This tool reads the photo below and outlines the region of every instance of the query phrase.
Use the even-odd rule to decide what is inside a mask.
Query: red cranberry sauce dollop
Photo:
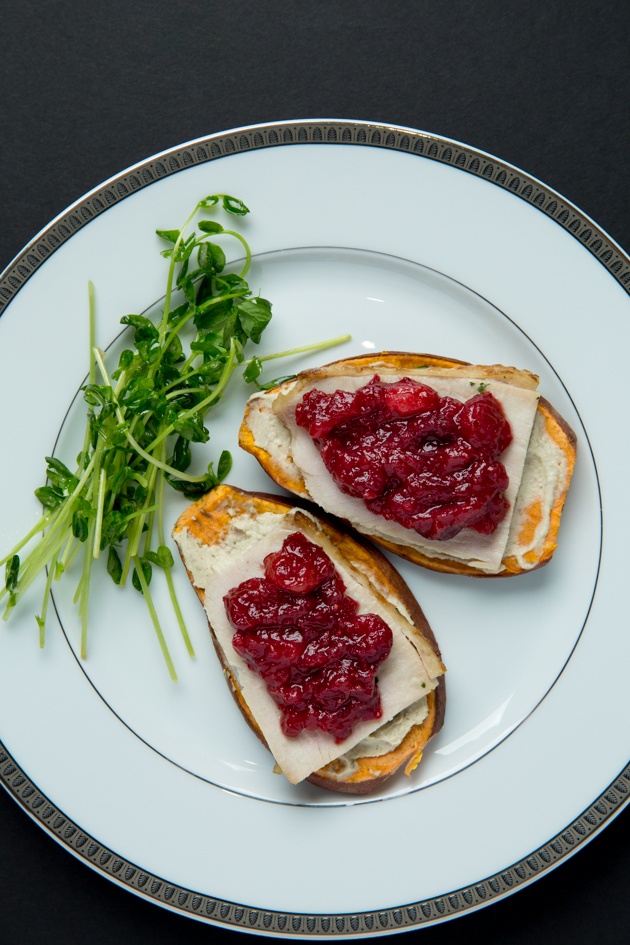
[[[484,535],[494,532],[510,506],[504,494],[510,480],[499,457],[512,441],[511,429],[498,400],[489,392],[479,392],[463,403],[447,396],[441,398],[433,388],[406,377],[393,383],[383,383],[377,374],[369,383],[355,392],[338,390],[330,394],[315,389],[306,393],[296,408],[296,423],[307,430],[321,453],[324,464],[342,492],[362,499],[371,512],[395,521],[429,539],[449,540],[467,526]]]
[[[297,737],[302,730],[331,732],[338,744],[345,740],[359,721],[381,718],[381,704],[376,679],[377,667],[388,657],[392,644],[392,630],[379,616],[372,614],[357,615],[358,604],[349,596],[328,555],[299,532],[286,538],[280,551],[270,554],[264,559],[265,577],[249,579],[229,591],[223,599],[228,619],[236,631],[231,643],[250,668],[264,679],[269,693],[282,711],[281,727],[286,736]]]

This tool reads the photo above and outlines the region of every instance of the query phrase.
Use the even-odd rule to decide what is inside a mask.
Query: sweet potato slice
[[[356,760],[358,768],[347,780],[337,780],[330,764],[310,775],[307,780],[323,788],[344,793],[363,794],[372,791],[404,765],[408,774],[416,766],[427,743],[443,726],[446,701],[445,681],[442,674],[435,690],[427,695],[428,715],[422,723],[414,726],[394,750],[384,755]],[[411,620],[415,632],[425,639],[439,659],[440,653],[435,637],[418,603],[403,580],[385,557],[365,539],[349,533],[344,524],[321,516],[317,509],[317,517],[326,536],[353,568],[367,576],[380,594],[398,602]],[[260,514],[267,512],[279,513],[298,507],[315,514],[314,507],[302,501],[294,501],[268,494],[246,492],[223,484],[201,498],[185,511],[175,525],[173,536],[185,528],[196,538],[209,545],[219,542],[228,534],[232,517],[240,512]],[[210,627],[213,642],[231,693],[244,719],[263,744],[268,747],[262,732],[242,694],[212,627]],[[204,601],[204,591],[194,585],[191,573],[186,570],[202,605]]]
[[[545,399],[541,397],[527,459],[537,447],[547,466],[546,488],[538,494],[530,489],[532,477],[522,483],[517,499],[517,509],[500,571],[493,573],[485,572],[454,557],[435,557],[425,554],[421,550],[379,535],[370,535],[371,540],[390,551],[423,567],[441,572],[480,577],[509,577],[540,568],[549,562],[556,547],[559,524],[576,457],[577,437],[568,424]],[[285,441],[276,435],[271,442],[265,442],[259,433],[263,424],[271,419],[273,400],[296,382],[290,381],[273,390],[253,395],[248,402],[239,434],[239,445],[254,456],[265,470],[278,485],[304,498],[310,497],[301,473],[291,457],[288,433]],[[353,373],[372,372],[380,367],[393,368],[401,373],[425,367],[448,374],[456,368],[458,376],[472,365],[466,362],[434,355],[394,351],[385,351],[341,360],[298,375],[298,379],[329,376],[339,369],[351,369]],[[499,365],[491,365],[483,367],[484,377],[535,390],[539,379],[529,372]],[[283,424],[276,417],[275,423],[278,430]]]

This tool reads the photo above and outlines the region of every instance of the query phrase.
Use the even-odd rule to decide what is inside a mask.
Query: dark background
[[[347,118],[401,124],[454,138],[489,152],[533,174],[579,206],[626,249],[630,249],[629,126],[628,7],[609,3],[497,0],[319,0],[318,4],[271,0],[131,0],[90,5],[69,0],[2,2],[0,45],[0,270],[54,216],[86,191],[139,160],[193,138],[245,124],[296,118]],[[74,941],[96,945],[160,945],[244,939],[169,913],[145,903],[93,873],[50,839],[0,790],[0,945],[54,945]],[[429,945],[467,940],[492,945],[618,943],[630,936],[630,898],[625,888],[630,862],[630,811],[625,812],[575,858],[512,898],[454,922],[405,935]]]

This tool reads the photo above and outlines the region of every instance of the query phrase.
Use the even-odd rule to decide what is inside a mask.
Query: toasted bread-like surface
[[[513,576],[540,568],[549,562],[556,547],[559,524],[576,457],[577,437],[568,424],[542,396],[538,408],[548,447],[555,453],[552,462],[555,478],[552,505],[539,495],[532,496],[526,508],[519,508],[519,529],[513,526],[503,562],[503,569],[497,573],[484,572],[455,558],[428,556],[418,549],[377,536],[370,536],[371,540],[390,551],[423,567],[441,572],[488,578]],[[239,434],[239,446],[254,455],[263,468],[278,485],[302,497],[310,498],[303,479],[287,450],[284,456],[264,449],[255,441],[255,413],[269,408],[274,398],[303,379],[330,376],[349,369],[357,373],[377,370],[381,367],[402,372],[428,367],[433,372],[465,374],[470,367],[476,377],[482,367],[484,377],[535,390],[538,384],[538,377],[530,372],[500,365],[481,366],[430,354],[393,351],[386,351],[340,360],[300,374],[298,378],[270,391],[253,396],[248,402]]]
[[[326,789],[348,793],[363,794],[373,790],[406,763],[407,774],[417,765],[427,741],[443,726],[446,700],[444,676],[440,676],[437,688],[427,696],[429,712],[423,723],[412,727],[398,747],[385,755],[357,760],[359,770],[344,781],[335,780],[325,766],[306,779]],[[249,493],[223,484],[195,502],[179,518],[173,531],[173,535],[185,528],[196,538],[209,545],[219,542],[227,535],[235,512],[278,513],[297,507],[316,514],[311,505],[263,493]],[[383,555],[367,541],[349,533],[343,524],[321,516],[317,509],[317,517],[324,533],[352,567],[369,577],[380,594],[389,595],[400,603],[410,616],[416,632],[428,642],[439,659],[440,653],[435,637],[418,603],[403,580]],[[211,625],[213,642],[231,693],[247,723],[264,745],[268,747],[263,735],[242,695]],[[204,591],[192,584],[200,600],[204,604]]]

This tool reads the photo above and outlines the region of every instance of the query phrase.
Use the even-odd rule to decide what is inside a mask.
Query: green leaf
[[[212,274],[207,273],[202,280],[198,283],[196,302],[199,311],[203,303],[214,296],[213,278]]]
[[[176,284],[179,289],[182,285],[187,275],[189,263],[189,259],[187,257],[181,268],[176,280]]]
[[[248,283],[239,275],[232,273],[228,273],[216,278],[216,285],[218,289],[233,293],[237,292],[243,296],[251,294]]]
[[[45,457],[47,465],[47,477],[57,491],[68,493],[74,491],[79,481],[61,461],[52,457]]]
[[[173,386],[181,379],[181,372],[171,365],[161,363],[155,375],[156,381],[156,387],[160,389]]]
[[[153,392],[155,385],[154,380],[150,377],[146,375],[134,377],[123,391],[123,401],[126,405],[133,395],[142,393]]]
[[[107,564],[107,570],[115,584],[119,585],[122,577],[122,564],[117,552],[114,547],[110,545]]]
[[[150,563],[145,559],[141,559],[140,563],[147,585],[150,584],[152,576],[152,568]],[[132,578],[132,584],[136,590],[143,594],[141,583],[137,573],[137,569],[134,567]]]
[[[199,246],[198,255],[198,264],[200,268],[209,273],[214,274],[221,273],[226,264],[226,257],[221,247],[210,242],[204,242]]]
[[[220,482],[224,480],[231,470],[232,464],[232,457],[229,451],[225,450],[221,454],[217,469],[217,477]]]
[[[157,337],[156,339],[136,340],[136,345],[141,362],[146,362],[143,366],[142,370],[146,370],[146,364],[151,364],[159,358],[161,349]]]
[[[298,375],[290,375],[286,376],[282,376],[274,379],[270,381],[265,384],[257,384],[258,389],[267,391],[279,386],[285,382],[295,379]]]
[[[173,456],[168,461],[168,465],[180,471],[184,472],[190,465],[192,457],[190,442],[186,438],[179,436],[175,443]]]
[[[182,288],[187,300],[191,305],[195,305],[196,295],[196,288],[192,279],[188,278],[183,282]]]
[[[256,379],[262,372],[262,364],[259,358],[254,357],[243,373],[243,377],[247,383],[250,383]]]
[[[132,351],[126,348],[121,354],[119,360],[119,368],[111,374],[112,379],[117,380],[124,371],[128,370],[132,363],[134,356]]]
[[[79,539],[82,543],[87,539],[89,530],[88,521],[96,517],[96,511],[88,500],[80,496],[75,499],[73,504],[74,510],[72,520],[72,532],[75,538]]]
[[[208,478],[200,482],[191,483],[185,480],[178,480],[165,473],[165,477],[171,487],[177,491],[181,492],[186,498],[193,500],[198,499],[217,485],[216,477]]]
[[[48,468],[48,473],[49,477],[54,474],[66,480],[67,481],[75,478],[68,468],[57,458],[46,456],[45,458]]]
[[[63,500],[64,496],[51,487],[44,486],[36,489],[34,493],[37,498],[45,508],[52,510],[56,509],[60,505]]]
[[[140,420],[136,420],[133,433],[134,439],[142,445],[142,440],[145,434],[145,427],[144,423]]]
[[[103,519],[101,537],[101,548],[105,548],[108,544],[111,546],[117,544],[122,540],[128,524],[125,518],[125,515],[133,512],[135,508],[134,504],[127,502],[122,504],[123,508],[120,510],[113,510],[107,513]]]
[[[222,357],[226,355],[227,349],[219,343],[220,334],[214,333],[208,333],[198,341],[195,341],[190,344],[191,351],[200,352],[212,357]]]
[[[206,331],[214,327],[228,316],[232,308],[234,303],[232,299],[223,299],[206,308],[201,304],[194,317],[195,326],[201,331]],[[214,296],[215,300],[218,297]]]
[[[144,502],[148,495],[148,489],[140,484],[136,488],[134,494],[134,499],[137,504]]]
[[[190,307],[187,301],[175,309],[169,312],[168,321],[170,327],[172,327],[172,323],[174,323],[178,321],[180,317],[186,315]]]
[[[174,403],[164,400],[162,400],[156,408],[156,414],[162,422],[164,426],[169,426],[177,420],[179,413]]]
[[[86,512],[92,510],[92,506],[90,502],[86,499],[79,495],[73,502],[73,507],[74,511],[81,511]]]
[[[120,324],[128,325],[136,329],[135,340],[157,339],[159,335],[158,331],[151,321],[146,317],[139,315],[130,314],[123,316],[120,320]]]
[[[172,243],[176,243],[180,235],[180,230],[155,230],[156,234],[160,237]]]
[[[163,545],[158,548],[157,553],[149,551],[145,553],[144,558],[163,569],[169,569],[173,567],[174,563],[172,555],[168,547]]]
[[[113,397],[113,392],[111,387],[106,385],[101,385],[91,384],[83,388],[84,394],[84,398],[88,404],[95,407],[102,406],[112,403]]]
[[[245,334],[255,343],[259,343],[262,333],[272,317],[271,306],[267,300],[260,298],[253,300],[246,300],[240,303],[236,308],[240,325]]]
[[[208,209],[217,204],[220,198],[220,195],[211,195],[199,201],[198,206],[201,209]]]
[[[209,432],[203,424],[202,418],[197,415],[186,417],[174,421],[173,426],[180,436],[192,441],[206,443],[209,439]]]
[[[184,241],[180,244],[175,257],[175,262],[184,262],[189,258],[196,244],[196,234],[193,233]]]
[[[228,212],[235,215],[245,215],[250,212],[249,210],[241,200],[227,195],[223,195],[223,208]]]
[[[243,345],[246,340],[239,326],[234,336],[235,352],[235,359],[237,364],[241,364],[244,360]]]
[[[75,511],[72,518],[72,530],[73,536],[81,542],[85,542],[88,536],[89,529],[85,513],[81,511]]]
[[[183,480],[176,479],[167,474],[165,476],[171,487],[180,492],[187,498],[194,499],[198,498],[220,484],[220,478],[215,475],[213,471],[213,463],[208,464],[208,474],[202,481],[193,483]],[[231,467],[232,457],[227,451],[223,451],[220,458],[219,463],[221,478],[227,475]]]
[[[123,423],[114,428],[108,426],[103,429],[103,433],[106,445],[110,448],[115,449],[122,449],[127,446],[126,432],[129,428],[129,422]]]
[[[199,383],[211,384],[219,380],[224,368],[224,360],[212,359],[205,362],[196,369],[196,373]],[[189,383],[193,381],[194,377],[190,377]]]
[[[15,554],[7,562],[5,568],[5,585],[8,592],[11,593],[17,588],[20,563],[19,555]]]
[[[198,225],[203,232],[215,234],[224,232],[224,229],[221,224],[215,221],[200,221]]]
[[[181,342],[179,336],[175,335],[170,343],[163,356],[163,362],[170,364],[178,363],[186,359],[184,355]]]

